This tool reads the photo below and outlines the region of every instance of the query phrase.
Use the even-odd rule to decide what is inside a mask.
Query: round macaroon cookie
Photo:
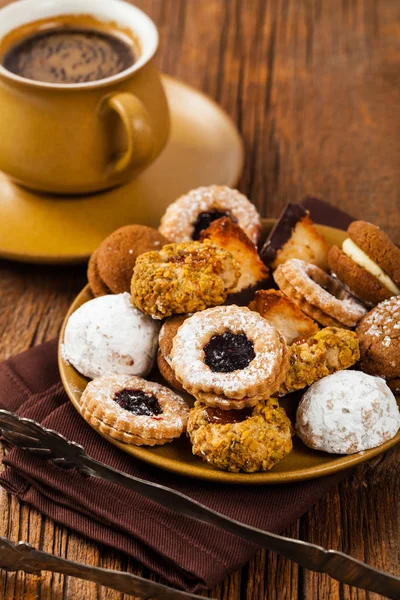
[[[112,293],[117,294],[129,291],[134,267],[138,256],[147,252],[160,250],[168,241],[163,235],[153,228],[142,225],[133,224],[122,227],[111,234],[103,241],[95,253],[98,274],[104,284]]]
[[[97,264],[97,254],[98,250],[96,249],[90,257],[88,265],[87,274],[88,281],[93,295],[97,297],[106,295],[111,294],[111,291],[106,285],[101,278],[99,272]]]
[[[344,370],[328,376],[313,384],[304,395],[297,410],[296,433],[307,446],[313,449],[335,454],[351,454],[379,446],[394,437],[400,428],[400,413],[394,395],[382,378],[369,375],[358,371]]]
[[[78,308],[69,318],[66,326],[62,350],[63,358],[85,376],[92,379],[101,375],[120,374],[146,376],[150,371],[153,365],[157,349],[159,326],[152,318],[145,315],[131,304],[129,293],[102,296],[89,301]]]
[[[369,304],[375,305],[392,296],[400,294],[400,250],[380,228],[372,224],[362,221],[354,221],[348,228],[348,237],[343,243],[341,251],[337,246],[332,246],[328,255],[328,260],[331,271],[361,300]]]
[[[361,358],[361,367],[365,372],[382,377],[388,380],[395,380],[400,378],[400,296],[396,296],[379,304],[366,315],[359,323],[357,327],[356,332],[359,342]]]

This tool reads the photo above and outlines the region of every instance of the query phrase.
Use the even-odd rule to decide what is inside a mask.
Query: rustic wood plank
[[[161,69],[205,91],[218,101],[236,121],[245,139],[246,165],[239,187],[252,198],[264,215],[276,216],[288,199],[295,201],[310,193],[321,196],[348,211],[380,224],[399,241],[400,222],[399,123],[400,4],[395,0],[356,0],[349,2],[310,0],[207,0],[135,0],[153,18],[160,29],[160,49],[156,60]],[[399,574],[399,449],[395,449],[371,465],[363,467],[289,529],[286,534],[343,550],[376,566]],[[0,261],[0,360],[56,335],[69,304],[86,279],[83,267],[39,267]],[[327,577],[310,573],[270,553],[259,552],[249,565],[206,595],[219,599],[290,600],[378,600],[379,596],[341,586]],[[108,548],[100,547],[49,520],[0,490],[0,534],[15,540],[24,539],[44,550],[91,564],[119,568],[149,576],[136,562]],[[1,574],[0,596],[7,600],[57,600],[106,599],[125,600],[127,596],[73,579],[47,573],[38,579],[28,574]]]

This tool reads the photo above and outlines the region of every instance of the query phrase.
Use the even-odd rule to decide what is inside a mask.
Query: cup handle
[[[137,97],[130,93],[126,92],[120,92],[108,96],[105,101],[106,105],[103,109],[110,110],[114,110],[119,116],[126,131],[127,139],[127,147],[123,155],[109,165],[109,172],[110,176],[116,175],[147,162],[153,153],[154,140],[150,117],[143,104]]]

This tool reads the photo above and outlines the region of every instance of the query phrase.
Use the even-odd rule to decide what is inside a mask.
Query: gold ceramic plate
[[[240,176],[243,165],[243,150],[242,141],[233,122],[225,112],[209,98],[193,88],[165,75],[163,79],[171,114],[171,136],[166,148],[154,164],[136,179],[128,184],[103,193],[80,197],[54,196],[35,193],[14,184],[0,171],[0,257],[27,262],[44,263],[69,263],[86,261],[91,253],[109,233],[128,223],[139,223],[151,226],[157,226],[166,206],[187,191],[201,185],[222,184],[234,187]]]
[[[395,437],[379,447],[360,453],[347,456],[333,455],[312,450],[305,446],[298,437],[294,437],[294,450],[269,472],[249,474],[231,473],[218,470],[191,453],[191,446],[185,436],[173,443],[157,447],[137,447],[121,443],[101,433],[107,440],[128,454],[162,469],[195,478],[237,484],[271,484],[284,483],[315,478],[341,471],[373,458],[400,442],[400,431]],[[80,397],[87,384],[88,380],[78,373],[74,368],[64,361],[59,351],[59,367],[63,384],[70,399],[76,409],[80,412]],[[86,286],[77,297],[71,306],[64,321],[60,336],[60,343],[62,343],[66,323],[69,316],[81,305],[93,298],[89,286]],[[333,228],[318,226],[319,231],[324,235],[329,243],[341,244],[345,236],[344,232]],[[295,421],[296,404],[288,397],[279,400],[293,423]],[[264,219],[264,236],[270,229],[276,220]]]

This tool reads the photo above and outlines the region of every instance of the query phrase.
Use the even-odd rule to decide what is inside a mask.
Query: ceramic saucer
[[[0,172],[0,257],[28,262],[47,263],[69,263],[85,261],[91,253],[109,233],[121,226],[130,223],[138,223],[157,226],[166,206],[182,194],[200,185],[221,184],[235,186],[241,174],[243,163],[243,148],[241,139],[235,125],[225,112],[209,98],[196,90],[170,77],[163,77],[171,114],[171,136],[168,145],[157,161],[139,177],[127,185],[99,194],[82,197],[54,196],[35,193],[14,184]]]

